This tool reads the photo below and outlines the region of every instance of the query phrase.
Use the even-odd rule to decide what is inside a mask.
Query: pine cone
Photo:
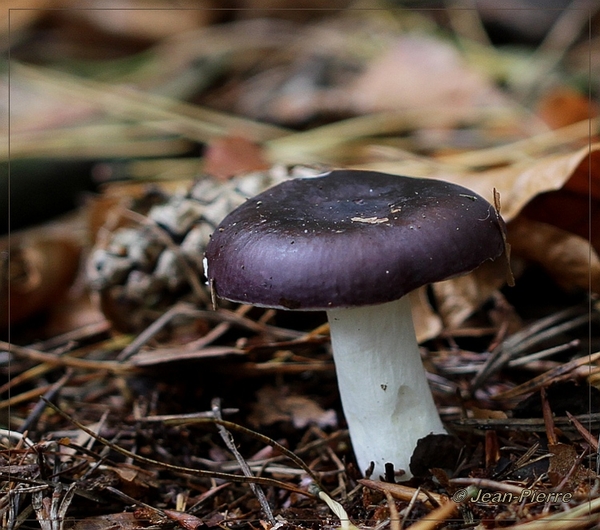
[[[150,191],[127,210],[121,210],[119,227],[109,232],[107,237],[99,237],[88,261],[86,272],[89,287],[99,294],[101,309],[117,329],[126,332],[140,332],[177,301],[188,300],[200,307],[208,307],[210,298],[203,273],[202,260],[210,235],[225,216],[247,199],[274,185],[290,178],[314,176],[323,172],[323,168],[299,166],[288,168],[276,166],[266,171],[254,172],[223,181],[206,176],[195,182],[187,192],[169,196],[155,190]]]

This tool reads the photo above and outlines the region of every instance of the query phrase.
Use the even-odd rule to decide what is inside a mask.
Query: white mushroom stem
[[[430,391],[415,335],[409,298],[405,296],[399,300],[378,305],[328,311],[332,346],[342,404],[355,454],[360,470],[364,473],[372,461],[375,465],[373,476],[378,477],[385,474],[385,464],[391,462],[396,470],[403,470],[407,473],[399,480],[411,478],[409,462],[418,440],[432,433],[445,433]]]

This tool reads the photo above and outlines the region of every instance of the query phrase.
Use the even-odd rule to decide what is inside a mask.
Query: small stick
[[[46,402],[40,399],[26,419],[21,425],[18,430],[21,433],[28,431],[39,418],[47,406]],[[50,388],[45,392],[44,397],[47,400],[53,400],[56,395],[69,380],[72,376],[74,370],[68,369],[64,375],[60,379],[50,386]]]
[[[395,500],[390,492],[386,490],[385,494],[388,506],[390,517],[390,530],[401,530],[400,516],[396,505]]]
[[[589,431],[577,418],[567,411],[566,410],[566,415],[573,424],[578,432],[592,448],[597,453],[599,449],[599,445],[598,441]]]
[[[221,424],[217,424],[218,431],[227,447],[237,460],[244,475],[253,478],[254,476],[249,466],[237,449],[234,442],[231,433]],[[259,485],[251,482],[249,486],[252,491],[257,498],[261,507],[269,522],[273,526],[277,525],[277,521],[274,516],[263,490]],[[220,401],[218,397],[212,400],[212,411],[215,418],[222,421]]]

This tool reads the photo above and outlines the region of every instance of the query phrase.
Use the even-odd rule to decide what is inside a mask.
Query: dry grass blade
[[[272,139],[289,133],[284,129],[221,113],[153,94],[137,91],[131,88],[121,87],[82,78],[40,67],[33,67],[13,61],[11,65],[11,74],[24,79],[38,86],[46,92],[86,101],[93,106],[121,119],[127,118],[141,121],[162,131],[179,134],[190,139],[205,143],[215,137],[225,135],[232,129],[240,131],[257,141]]]
[[[595,499],[581,504],[567,511],[557,513],[543,517],[538,520],[536,520],[508,527],[517,530],[572,530],[587,527],[594,522],[599,521],[597,516],[592,519],[592,514],[596,514],[600,508],[600,498]]]
[[[431,512],[420,520],[409,527],[410,530],[432,530],[451,517],[458,511],[458,504],[453,501],[449,500]]]
[[[352,524],[345,509],[344,509],[342,505],[330,497],[327,493],[322,490],[320,490],[318,486],[313,486],[315,487],[311,487],[311,492],[313,493],[326,503],[328,506],[340,520],[340,530],[358,530],[356,526]]]
[[[390,515],[390,530],[401,530],[401,522],[399,513],[393,495],[388,491],[384,491]]]
[[[443,163],[461,166],[466,169],[473,168],[490,167],[518,162],[530,157],[538,156],[548,151],[562,147],[578,140],[588,139],[590,130],[595,131],[600,127],[600,118],[591,118],[559,129],[546,132],[526,139],[495,147],[479,150],[439,156],[438,160]]]
[[[519,364],[519,357],[531,347],[565,331],[579,326],[589,321],[589,315],[580,315],[581,308],[574,307],[549,316],[533,323],[510,336],[494,349],[487,360],[472,380],[470,391],[472,392],[479,388],[488,378],[506,365],[512,366],[511,362]],[[540,351],[530,357],[535,358],[542,357]],[[549,354],[545,351],[544,355]]]
[[[155,123],[143,123],[132,125],[107,123],[77,126],[61,129],[12,134],[10,140],[11,148],[10,153],[11,161],[18,158],[53,157],[84,158],[132,158],[150,156],[174,157],[189,151],[192,146],[191,142],[156,132],[170,125]]]
[[[347,144],[348,155],[355,154],[356,147],[351,144],[358,140],[387,135],[439,123],[440,115],[449,112],[447,108],[432,108],[430,109],[406,110],[357,116],[315,128],[305,132],[300,132],[271,140],[266,143],[267,151],[271,160],[281,163],[331,163],[340,158],[347,158],[344,153],[335,151]],[[507,113],[506,109],[502,108],[498,109],[488,108],[484,110],[479,109],[472,114],[471,121],[476,122]],[[446,164],[440,161],[437,165],[451,170],[453,166],[451,160]],[[423,160],[421,164],[430,165],[436,162]],[[332,158],[331,153],[336,153]]]
[[[42,352],[34,349],[20,346],[2,341],[0,341],[0,349],[9,352],[15,356],[25,358],[29,360],[45,363],[49,365],[75,368],[87,370],[93,370],[104,371],[116,374],[128,374],[132,373],[136,370],[135,366],[128,363],[123,363],[112,361],[100,361],[81,359],[68,355],[60,355]]]
[[[521,395],[535,391],[561,377],[565,376],[574,370],[585,365],[590,365],[590,370],[593,363],[600,359],[600,351],[591,355],[583,357],[559,366],[540,375],[520,385],[502,393],[492,396],[496,400],[511,399]]]
[[[527,432],[544,432],[546,428],[545,423],[543,418],[517,418],[495,419],[482,419],[468,418],[455,421],[456,425],[486,430],[489,429],[514,430],[519,430]],[[596,429],[600,424],[600,413],[578,415],[576,419],[582,423],[590,424]],[[553,418],[555,426],[565,430],[573,430],[573,425],[569,417],[563,416],[558,416]]]

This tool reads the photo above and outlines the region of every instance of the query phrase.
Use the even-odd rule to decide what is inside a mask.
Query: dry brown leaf
[[[382,56],[375,59],[353,85],[350,89],[352,105],[360,113],[368,113],[401,109],[428,109],[432,108],[453,109],[449,115],[452,120],[459,119],[465,111],[482,104],[490,105],[501,100],[500,96],[486,80],[466,65],[455,48],[441,40],[423,35],[401,36]]]
[[[523,214],[531,219],[547,223],[577,235],[591,242],[593,247],[600,252],[600,232],[596,227],[600,226],[600,152],[597,145],[590,147],[590,155],[583,158],[560,190],[544,192],[533,198],[523,209]]]
[[[338,424],[334,409],[324,410],[315,402],[309,398],[304,396],[289,394],[279,389],[270,386],[266,386],[257,392],[257,401],[249,418],[249,422],[256,428],[262,425],[269,425],[281,421],[291,421],[296,428],[304,428],[310,424],[315,424],[322,428],[327,427],[334,427]]]
[[[537,111],[542,120],[553,129],[558,129],[598,115],[598,106],[589,99],[588,95],[568,87],[560,87],[552,90],[545,94],[539,102]]]
[[[600,251],[600,231],[594,228],[600,225],[600,142],[567,153],[553,154],[536,159],[527,159],[505,167],[477,172],[450,171],[447,166],[438,166],[436,171],[430,171],[428,176],[460,184],[480,194],[490,202],[494,202],[494,189],[501,195],[501,216],[508,222],[508,242],[512,247],[512,256],[538,262],[564,289],[591,288],[594,293],[600,290],[600,267],[598,255]],[[503,277],[501,273],[496,277],[482,267],[469,275],[437,284],[433,287],[445,325],[457,326],[486,300],[493,290],[501,286]],[[394,163],[376,164],[373,169],[402,174],[401,164],[395,170]],[[415,325],[418,336],[429,336],[425,324],[416,318]],[[429,309],[418,300],[414,300],[413,314],[427,313]]]
[[[591,469],[585,468],[578,459],[578,455],[574,446],[569,444],[556,443],[547,445],[550,453],[548,476],[553,486],[563,485],[562,491],[572,491],[583,481],[587,479],[595,479],[595,474]],[[566,483],[563,484],[566,478]]]
[[[452,329],[460,325],[498,289],[506,283],[506,263],[502,258],[492,262],[486,262],[470,274],[433,284],[432,288],[438,304],[438,310],[446,327]]]
[[[566,290],[576,287],[594,292],[600,292],[600,260],[586,239],[545,223],[530,220],[523,216],[519,216],[510,225],[509,239],[514,254],[543,266],[556,282]]]
[[[138,530],[140,527],[139,521],[132,512],[124,512],[98,516],[94,516],[76,520],[74,523],[73,530]]]
[[[534,160],[528,159],[506,167],[479,172],[467,173],[444,171],[432,176],[462,185],[480,194],[489,201],[493,202],[493,193],[495,188],[500,195],[502,203],[502,217],[508,222],[515,218],[534,198],[543,193],[559,190],[565,188],[583,192],[588,197],[587,180],[587,168],[589,163],[592,168],[592,195],[600,198],[600,182],[600,142],[568,153],[552,154]]]
[[[254,171],[267,170],[270,166],[262,149],[260,146],[240,136],[226,136],[211,141],[206,150],[204,157],[204,164],[203,168],[205,172],[218,178],[226,179],[237,175]]]
[[[422,287],[409,293],[411,304],[412,315],[418,344],[429,340],[439,335],[443,327],[441,318],[432,308],[427,298],[426,288]]]
[[[55,236],[29,239],[20,242],[13,237],[9,245],[7,240],[0,242],[0,276],[2,280],[0,287],[0,328],[19,322],[55,304],[60,296],[64,295],[76,276],[79,265],[80,245],[71,238]]]
[[[173,520],[177,522],[180,526],[186,530],[195,530],[201,526],[204,526],[204,521],[196,516],[179,511],[171,510],[162,510],[168,518]]]

